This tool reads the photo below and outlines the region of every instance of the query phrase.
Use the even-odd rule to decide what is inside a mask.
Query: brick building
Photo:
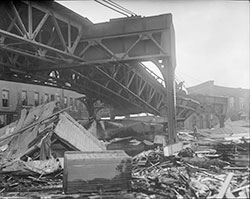
[[[196,100],[200,96],[209,96],[221,98],[227,98],[227,105],[225,119],[231,119],[232,121],[248,119],[249,120],[250,93],[250,89],[234,88],[220,86],[214,85],[214,81],[208,81],[201,84],[188,88],[188,93],[192,96],[196,96]],[[185,123],[185,126],[190,129],[195,125],[199,128],[209,128],[213,127],[219,123],[218,117],[214,114],[210,112],[199,111],[189,117]]]

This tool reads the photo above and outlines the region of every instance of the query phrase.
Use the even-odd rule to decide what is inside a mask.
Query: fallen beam
[[[228,188],[229,188],[230,183],[233,177],[234,173],[229,173],[219,192],[217,196],[215,197],[218,199],[223,199],[226,193]]]

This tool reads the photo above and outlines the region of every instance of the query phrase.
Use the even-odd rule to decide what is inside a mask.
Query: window
[[[51,94],[51,99],[49,100],[54,101],[55,99],[55,95],[53,94]]]
[[[230,109],[234,108],[234,99],[235,98],[231,97],[229,99],[229,107]]]
[[[2,93],[2,106],[4,107],[8,107],[9,105],[9,91],[5,90],[3,90]]]
[[[6,122],[5,121],[5,117],[6,119],[5,115],[0,115],[0,128],[4,127]]]
[[[77,101],[78,100],[74,99],[74,109],[76,112],[77,108]]]
[[[28,102],[27,95],[27,91],[22,91],[22,104],[23,106],[27,106]]]
[[[56,100],[60,102],[61,100],[61,98],[58,94],[56,97]]]
[[[78,100],[76,99],[74,99],[74,104],[75,108],[77,108],[78,102]]]
[[[49,101],[49,96],[46,92],[44,95],[44,103],[50,102]]]
[[[243,98],[239,98],[239,107],[240,109],[244,109],[244,99]]]
[[[70,102],[71,110],[73,110],[73,98],[70,98]]]
[[[67,107],[68,100],[67,97],[64,97],[64,106]]]
[[[39,94],[40,93],[36,92],[34,94],[34,102],[35,106],[38,106],[39,104]]]

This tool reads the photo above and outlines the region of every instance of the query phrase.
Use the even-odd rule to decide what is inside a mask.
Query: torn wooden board
[[[177,143],[165,146],[163,144],[164,148],[164,154],[165,156],[169,156],[179,153],[183,148],[183,143],[181,142],[179,142]]]
[[[248,185],[240,187],[236,189],[232,190],[232,194],[233,193],[239,192],[245,189],[250,189],[250,184],[248,184]]]
[[[13,158],[19,158],[24,155],[29,148],[29,143],[30,143],[37,137],[38,129],[40,128],[41,124],[37,124],[39,125],[34,126],[34,128],[28,129],[19,135],[19,143],[22,143],[21,145],[19,144],[17,150],[15,154],[13,154]],[[30,124],[31,124],[29,120],[30,120],[33,122],[39,122],[46,118],[47,118],[53,114],[53,111],[55,107],[55,102],[51,102],[41,106],[37,107],[32,110],[27,117],[26,121],[28,126]]]
[[[61,169],[62,167],[59,160],[57,159],[48,159],[50,160],[45,160],[39,161],[41,160],[33,161],[24,162],[26,168],[24,169],[27,169],[36,173],[43,174],[41,175],[52,173],[56,171]]]
[[[97,128],[97,122],[94,120],[91,124],[91,126],[87,129],[88,131],[89,132],[97,138],[98,138],[98,137],[97,133],[98,135]]]
[[[13,133],[13,136],[6,140],[10,141],[9,142],[9,146],[5,153],[2,155],[7,159],[18,159],[24,155],[28,150],[29,152],[29,145],[37,136],[40,127],[42,126],[41,121],[51,116],[53,113],[55,106],[55,102],[51,102],[44,105],[31,109],[27,116],[27,110],[23,110],[22,113],[20,120],[19,120],[15,129]]]
[[[234,173],[229,173],[219,192],[216,197],[218,199],[223,199],[226,193],[228,188],[229,188],[230,183],[233,177]]]
[[[13,151],[17,151],[18,149],[18,143],[21,143],[21,136],[17,135],[14,137],[13,137],[11,141],[12,141],[12,145],[8,148],[9,152],[6,155],[7,159],[10,157]],[[27,116],[27,110],[25,109],[24,108],[21,112],[21,116],[13,133],[13,134],[18,132],[24,125],[24,121],[26,120]]]
[[[56,101],[52,101],[52,102],[47,103],[43,105],[37,106],[39,107],[33,107],[33,108],[29,110],[28,114],[23,124],[23,126],[27,126],[37,121],[41,121],[47,118],[52,114],[54,109],[55,109],[56,105]]]
[[[61,113],[59,117],[59,121],[55,129],[55,133],[62,139],[67,143],[76,147],[78,150],[83,151],[102,151],[106,149],[105,145],[101,143],[98,139],[89,132],[82,126],[75,121],[71,116],[66,113]]]
[[[230,189],[227,189],[227,191],[225,195],[227,199],[235,199],[235,197],[232,193]]]
[[[15,172],[19,172],[24,174],[35,173],[45,175],[45,174],[49,174],[62,169],[62,167],[61,163],[64,163],[58,159],[49,159],[47,160],[43,160],[27,161],[27,162],[20,160],[16,160],[12,162],[6,167],[1,170],[2,173]]]

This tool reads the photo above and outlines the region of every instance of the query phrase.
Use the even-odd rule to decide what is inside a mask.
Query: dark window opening
[[[22,104],[23,106],[27,106],[28,102],[27,95],[27,91],[22,91]]]
[[[5,90],[3,90],[2,93],[2,106],[4,107],[8,107],[9,105],[9,91]]]
[[[67,97],[64,97],[64,106],[67,107],[68,101]]]
[[[55,95],[53,94],[51,94],[51,101],[54,101],[55,99]]]
[[[73,98],[70,98],[70,104],[71,108],[69,109],[73,110],[73,104],[74,106],[73,102]]]
[[[60,96],[58,94],[56,97],[56,100],[60,102],[61,100]]]
[[[50,95],[46,94],[44,96],[44,103],[50,102],[49,101],[49,96]]]
[[[34,96],[34,100],[35,106],[38,106],[39,104],[39,93],[37,92],[35,92]]]

